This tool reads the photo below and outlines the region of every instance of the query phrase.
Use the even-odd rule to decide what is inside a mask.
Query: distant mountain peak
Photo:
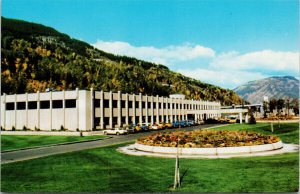
[[[284,98],[299,98],[299,80],[292,76],[272,76],[272,77],[251,81],[234,89],[235,92],[244,99],[251,103],[261,103],[263,100],[264,96],[266,96],[270,99],[275,98],[275,99]]]

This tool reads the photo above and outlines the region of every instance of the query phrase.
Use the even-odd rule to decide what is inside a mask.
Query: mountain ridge
[[[150,95],[168,96],[169,94],[178,93],[185,94],[187,99],[216,101],[220,101],[222,105],[241,104],[245,102],[233,91],[225,89],[190,78],[169,70],[166,66],[149,62],[126,56],[120,56],[105,52],[95,48],[89,44],[59,32],[53,28],[42,25],[29,22],[1,17],[2,22],[1,45],[2,88],[1,93],[5,93],[9,94],[41,91],[45,91],[46,88],[53,88],[57,90],[71,90],[76,88],[83,89],[95,88],[95,90],[114,91],[112,92],[121,91],[125,93],[140,93]]]
[[[254,80],[246,83],[233,89],[235,92],[245,100],[251,103],[261,103],[263,100],[264,96],[266,96],[270,99],[291,98],[298,99],[299,97],[299,80],[292,76],[273,76],[271,77],[270,77],[258,80]]]

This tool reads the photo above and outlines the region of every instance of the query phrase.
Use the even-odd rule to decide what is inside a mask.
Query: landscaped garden
[[[43,146],[55,144],[68,143],[91,140],[102,139],[105,137],[103,136],[82,136],[84,137],[76,136],[48,136],[28,135],[24,136],[18,135],[1,135],[1,151],[8,151],[12,150],[25,149],[39,146]]]
[[[224,147],[250,146],[257,145],[270,144],[275,143],[280,141],[279,137],[268,135],[264,135],[260,133],[251,132],[245,131],[232,131],[224,130],[220,131],[212,130],[197,130],[193,131],[185,132],[186,131],[166,132],[158,133],[145,137],[139,138],[136,142],[140,144],[148,145],[152,146],[173,147],[198,148]]]
[[[124,144],[100,148],[87,150],[52,156],[21,162],[6,164],[2,165],[2,174],[1,187],[3,192],[128,192],[168,192],[172,191],[185,192],[297,192],[299,187],[299,169],[298,152],[271,156],[237,158],[223,159],[180,159],[181,187],[175,190],[172,189],[174,178],[174,171],[175,159],[125,155],[115,150]],[[237,124],[216,128],[215,130],[251,131],[268,135],[278,135],[283,142],[294,143],[298,144],[299,140],[298,123],[288,124],[282,124],[279,129],[274,125],[274,133],[271,132],[268,124],[261,123],[255,125]]]

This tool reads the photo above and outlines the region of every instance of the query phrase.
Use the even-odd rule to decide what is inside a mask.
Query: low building
[[[148,123],[171,122],[179,120],[189,120],[187,119],[200,120],[211,118],[220,117],[219,111],[221,106],[220,102],[216,102],[189,100],[185,99],[183,95],[173,95],[169,97],[150,96],[139,94],[126,94],[119,92],[115,93],[109,92],[89,90],[76,90],[72,91],[57,91],[30,93],[10,95],[5,94],[1,96],[1,127],[7,130],[28,128],[34,130],[34,129],[45,130],[59,129],[64,128],[73,131],[79,130],[88,131],[123,126],[131,124],[144,123]],[[200,114],[195,113],[191,114],[188,112],[202,110]]]

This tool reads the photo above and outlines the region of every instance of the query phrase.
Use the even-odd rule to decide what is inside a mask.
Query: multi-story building
[[[119,92],[115,93],[111,92],[95,91],[92,89],[89,91],[77,89],[73,91],[60,91],[40,93],[42,92],[10,95],[4,94],[1,98],[1,127],[7,130],[28,128],[33,129],[48,130],[65,128],[71,131],[82,130],[86,131],[110,128],[131,124],[146,123],[151,124],[161,122],[171,122],[179,120],[183,120],[192,119],[196,121],[220,116],[220,102],[216,102],[189,100],[185,99],[183,95],[176,94],[169,97],[150,96],[139,94],[126,94]],[[200,114],[194,113],[198,110],[202,110]],[[189,111],[195,112],[189,115]]]

